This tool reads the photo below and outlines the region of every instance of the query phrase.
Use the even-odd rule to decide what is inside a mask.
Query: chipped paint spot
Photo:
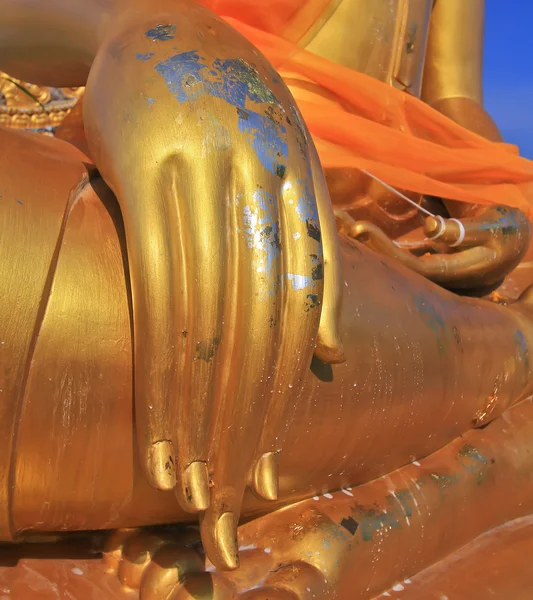
[[[153,52],[149,52],[145,53],[137,53],[136,55],[136,59],[144,62],[149,60],[156,54]]]
[[[319,306],[320,304],[320,300],[317,294],[308,294],[306,298],[306,305],[305,312],[309,312],[310,310],[315,308]]]
[[[347,530],[351,535],[355,534],[359,526],[359,524],[352,518],[354,517],[349,517],[344,519],[343,519],[340,524],[343,528]]]
[[[171,40],[175,37],[176,31],[176,25],[172,24],[158,24],[153,28],[145,32],[146,37],[150,38],[153,41],[167,41]]]
[[[320,243],[321,241],[321,234],[320,229],[318,225],[311,222],[307,222],[306,224],[307,228],[307,233],[309,237]]]
[[[217,349],[221,341],[219,337],[215,337],[209,340],[202,341],[196,342],[196,358],[202,360],[206,362],[210,362],[214,356]]]
[[[399,583],[392,587],[393,591],[399,592],[404,590],[405,589],[403,585]]]
[[[302,290],[313,285],[313,282],[311,278],[303,275],[293,274],[287,274],[287,278],[288,278],[292,285],[293,289],[297,291]]]
[[[332,499],[333,498],[332,494],[328,493],[324,493],[323,496],[328,499]]]
[[[277,198],[273,195],[268,193],[263,190],[257,190],[254,194],[254,205],[248,205],[243,208],[243,230],[248,248],[258,250],[264,252],[264,263],[259,265],[266,274],[271,274],[275,260],[279,259],[281,248],[281,244],[279,232],[279,223],[276,217],[277,213]]]
[[[323,263],[318,263],[312,270],[312,278],[314,281],[318,281],[324,279],[324,276]]]
[[[148,97],[146,100],[149,107],[152,107],[155,103],[155,99],[151,97]]]

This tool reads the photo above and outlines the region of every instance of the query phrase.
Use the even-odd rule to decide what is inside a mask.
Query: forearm
[[[470,0],[466,2],[459,0],[447,0],[443,2],[437,2],[432,14],[424,75],[424,82],[422,94],[424,101],[463,126],[493,141],[502,141],[501,135],[493,121],[483,107],[482,73],[483,65],[484,13],[485,11],[484,0]]]

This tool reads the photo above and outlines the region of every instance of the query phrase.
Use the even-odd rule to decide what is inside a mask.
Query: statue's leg
[[[345,286],[344,306],[341,327],[347,359],[346,364],[329,366],[314,362],[300,389],[283,391],[286,395],[286,411],[278,425],[276,435],[279,452],[280,501],[295,500],[371,480],[439,449],[469,429],[486,424],[509,406],[531,393],[530,353],[533,349],[530,308],[523,303],[505,307],[488,302],[458,297],[368,250],[342,239]],[[248,513],[269,508],[267,503],[260,504],[249,495],[246,506]]]
[[[508,600],[529,599],[533,594],[533,572],[530,567],[533,550],[533,518],[531,515],[505,524],[477,538],[463,548],[408,580],[402,589],[390,589],[381,596],[380,600],[395,598],[399,600],[484,600]]]
[[[416,574],[455,551],[486,531],[533,512],[533,404],[526,400],[483,429],[471,431],[431,456],[364,485],[314,497],[243,524],[239,529],[241,568],[233,573],[219,573],[204,558],[193,531],[184,538],[166,539],[166,534],[134,533],[108,563],[118,572],[122,583],[141,590],[141,598],[163,597],[163,592],[171,594],[171,598],[188,598],[201,591],[205,598],[231,598],[234,594],[248,598],[316,599],[334,594],[338,598],[369,599],[389,589],[401,592]]]

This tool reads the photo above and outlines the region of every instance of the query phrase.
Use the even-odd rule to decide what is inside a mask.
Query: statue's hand
[[[413,232],[419,238],[425,236],[421,243],[397,242],[389,239],[383,231],[370,222],[356,222],[345,212],[337,210],[337,220],[340,231],[397,260],[414,271],[445,287],[456,290],[486,290],[498,285],[516,268],[526,253],[531,241],[531,226],[526,216],[519,210],[503,206],[487,207],[480,216],[458,220],[439,217],[428,217],[422,230]]]
[[[96,58],[87,86],[84,117],[89,147],[100,172],[118,197],[124,219],[133,303],[135,390],[135,416],[141,462],[152,485],[162,490],[174,489],[184,510],[201,513],[203,541],[213,563],[228,568],[237,566],[235,534],[244,489],[250,481],[264,497],[276,497],[277,481],[274,456],[277,438],[261,438],[264,419],[275,403],[275,414],[285,415],[279,404],[289,401],[315,353],[324,361],[339,362],[343,357],[335,327],[341,292],[335,226],[317,154],[287,88],[259,53],[222,21],[200,6],[184,2],[175,11],[117,26]]]

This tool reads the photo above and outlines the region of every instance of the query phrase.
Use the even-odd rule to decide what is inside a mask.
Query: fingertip
[[[195,513],[204,511],[208,509],[210,504],[210,499],[209,476],[207,465],[204,461],[193,461],[185,470],[182,475],[182,482],[180,488],[182,494],[178,494],[178,499],[183,509],[190,513]]]
[[[269,452],[262,455],[257,462],[253,470],[252,481],[253,488],[256,494],[265,500],[274,501],[278,499],[279,493],[279,452]]]
[[[150,485],[162,491],[168,491],[174,489],[176,482],[174,451],[172,442],[166,440],[153,443],[148,450],[147,465],[147,469]]]
[[[331,332],[324,333],[319,330],[317,342],[314,354],[314,356],[324,363],[329,364],[339,364],[345,362],[346,358],[342,342],[340,340],[338,335]]]
[[[225,571],[231,571],[237,569],[240,563],[239,559],[237,535],[238,519],[236,514],[229,511],[225,512],[219,516],[211,515],[208,510],[207,517],[201,520],[201,535],[204,548],[208,558],[216,568]]]

